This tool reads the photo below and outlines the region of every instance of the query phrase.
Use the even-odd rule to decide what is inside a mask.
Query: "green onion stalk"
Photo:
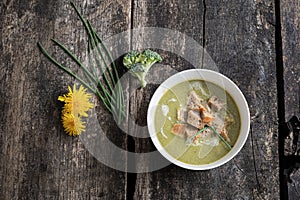
[[[99,35],[92,26],[90,22],[83,17],[74,3],[70,2],[71,5],[80,19],[87,33],[88,37],[89,68],[84,64],[65,46],[56,39],[51,39],[52,42],[63,50],[79,67],[83,72],[85,76],[87,81],[86,81],[73,72],[71,69],[65,66],[59,62],[49,54],[45,48],[39,42],[38,46],[42,53],[53,63],[59,68],[67,73],[78,81],[87,88],[99,98],[107,110],[115,116],[117,116],[117,123],[120,124],[125,116],[124,105],[124,97],[122,87],[120,82],[118,73],[116,65],[109,50]],[[95,76],[97,69],[101,72],[103,78]],[[109,60],[107,62],[106,56]],[[110,70],[110,65],[112,66]],[[104,63],[104,66],[101,64]]]

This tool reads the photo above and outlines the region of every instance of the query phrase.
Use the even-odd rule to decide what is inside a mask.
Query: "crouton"
[[[208,101],[208,106],[209,104],[210,108],[216,111],[218,111],[222,109],[224,105],[224,102],[220,100],[220,99],[215,96],[212,96]]]
[[[201,123],[202,121],[200,115],[200,113],[192,110],[191,109],[188,113],[187,118],[187,123],[197,128],[199,128],[200,127],[202,123]]]
[[[188,109],[195,110],[199,109],[199,107],[204,100],[198,96],[198,95],[195,91],[191,91],[189,94],[187,104]]]
[[[186,126],[188,125],[184,124],[174,124],[171,130],[171,134],[172,132],[173,134],[178,136],[182,138],[185,136]]]

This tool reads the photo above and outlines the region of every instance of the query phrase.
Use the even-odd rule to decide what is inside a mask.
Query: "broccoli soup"
[[[238,137],[240,129],[240,115],[236,104],[231,96],[222,88],[210,82],[199,80],[181,82],[165,92],[160,100],[155,113],[155,128],[159,142],[170,155],[180,161],[185,163],[195,165],[208,164],[216,161],[228,153],[235,143]]]

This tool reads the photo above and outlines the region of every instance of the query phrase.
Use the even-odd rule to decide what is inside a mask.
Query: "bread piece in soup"
[[[198,110],[200,105],[205,101],[200,97],[199,96],[195,91],[191,91],[189,94],[187,104],[188,109],[194,110]]]
[[[216,96],[212,96],[208,101],[208,106],[209,104],[210,108],[216,111],[220,111],[224,106],[224,102],[217,97]]]
[[[180,136],[178,137],[184,138],[186,129],[186,127],[188,125],[184,124],[174,124],[171,130],[171,134],[172,133],[175,135]]]
[[[188,113],[187,118],[187,123],[197,128],[200,128],[202,123],[201,116],[200,118],[200,113],[192,110],[191,109]]]

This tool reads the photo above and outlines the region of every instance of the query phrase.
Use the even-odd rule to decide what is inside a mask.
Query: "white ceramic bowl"
[[[166,159],[175,164],[181,167],[194,170],[205,170],[214,168],[222,165],[226,163],[232,159],[242,148],[246,141],[248,136],[250,125],[250,115],[248,105],[244,96],[240,90],[230,79],[219,73],[214,71],[203,69],[193,69],[180,72],[170,77],[161,84],[157,89],[152,97],[148,108],[147,119],[148,129],[152,140],[154,144],[158,150]],[[154,125],[155,111],[159,101],[163,95],[167,90],[180,83],[188,80],[202,80],[211,82],[226,90],[230,94],[234,100],[239,110],[240,114],[241,122],[240,133],[238,139],[233,147],[225,156],[218,160],[212,163],[208,164],[195,165],[184,163],[172,157],[162,146],[157,137],[157,132],[156,134]]]

